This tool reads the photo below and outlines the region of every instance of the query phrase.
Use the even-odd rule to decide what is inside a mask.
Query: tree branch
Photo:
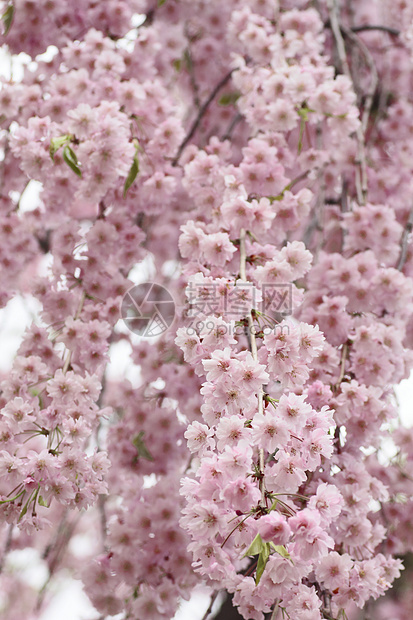
[[[369,87],[366,96],[362,118],[362,129],[363,135],[365,135],[373,101],[374,95],[377,89],[378,81],[378,76],[375,64],[369,50],[362,40],[352,32],[352,30],[341,25],[341,29],[344,35],[354,43],[361,51],[364,57],[370,71],[371,79]]]
[[[413,230],[413,206],[410,211],[409,216],[404,229],[401,240],[401,251],[398,263],[397,264],[396,269],[400,271],[402,270],[405,264],[407,257],[408,244],[408,240],[409,236]]]
[[[179,147],[177,152],[171,164],[175,167],[178,163],[183,151],[192,138],[199,126],[201,121],[205,114],[209,106],[216,96],[221,89],[228,83],[232,76],[234,69],[233,69],[223,77],[210,94],[207,99],[201,107],[188,133]]]
[[[237,113],[231,121],[225,133],[222,138],[223,141],[226,140],[230,139],[235,128],[237,124],[243,120],[243,118],[242,114],[238,113]]]
[[[7,555],[10,550],[12,542],[12,536],[13,532],[14,524],[10,524],[9,526],[5,544],[2,556],[0,560],[0,574],[3,570]]]
[[[367,48],[352,31],[342,26],[339,21],[339,10],[337,4],[337,0],[328,0],[327,4],[329,13],[330,24],[336,44],[337,51],[340,63],[344,74],[354,83],[349,67],[343,36],[343,34],[353,41],[361,49],[372,72],[372,78],[368,93],[361,123],[356,133],[357,139],[357,153],[356,184],[357,200],[360,205],[365,205],[367,198],[367,168],[365,152],[365,131],[368,121],[373,98],[377,85],[377,73],[369,52]]]
[[[208,616],[211,614],[212,608],[220,592],[221,591],[217,590],[212,593],[209,605],[205,613],[202,618],[202,620],[207,620]]]
[[[383,25],[362,25],[360,26],[356,26],[351,28],[351,31],[355,33],[366,31],[383,31],[395,36],[399,36],[401,32],[397,29],[393,28]]]

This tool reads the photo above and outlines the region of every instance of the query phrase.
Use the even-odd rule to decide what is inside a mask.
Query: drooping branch
[[[355,33],[366,31],[383,31],[395,36],[399,36],[401,32],[397,29],[393,28],[383,25],[373,25],[365,24],[367,25],[356,26],[351,28],[350,30]]]
[[[210,615],[212,611],[213,606],[220,592],[219,590],[215,590],[211,595],[210,603],[201,620],[207,620]]]
[[[218,83],[208,97],[204,103],[200,108],[198,113],[189,131],[184,139],[180,145],[176,154],[171,164],[175,167],[178,163],[183,151],[194,135],[200,124],[202,119],[207,111],[210,105],[215,98],[219,91],[228,83],[232,76],[234,70],[232,70],[224,76]]]
[[[357,166],[355,171],[357,199],[360,205],[365,205],[367,198],[367,167],[365,149],[365,129],[367,125],[373,98],[375,92],[377,87],[377,73],[374,67],[370,86],[361,123],[356,133],[357,141]],[[366,47],[350,30],[344,28],[339,21],[339,12],[336,0],[328,0],[328,5],[330,24],[336,45],[337,52],[339,60],[343,73],[354,83],[349,66],[344,42],[343,33],[353,40],[357,39],[357,44],[365,53],[366,58],[370,56]],[[374,63],[369,61],[370,68]]]
[[[233,132],[235,128],[243,119],[243,118],[242,114],[238,113],[233,117],[225,133],[222,137],[222,140],[229,140],[232,136]]]
[[[363,55],[370,71],[370,83],[367,91],[365,94],[366,96],[362,118],[362,130],[363,136],[365,136],[369,119],[374,96],[376,92],[378,83],[378,76],[376,67],[370,52],[367,47],[361,39],[353,33],[351,29],[341,26],[341,29],[345,36],[359,48]]]

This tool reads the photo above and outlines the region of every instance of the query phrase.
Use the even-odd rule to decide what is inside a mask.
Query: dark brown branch
[[[188,133],[183,141],[179,147],[177,153],[172,162],[172,166],[176,166],[178,163],[183,151],[192,138],[199,126],[209,106],[216,96],[221,89],[228,83],[232,76],[233,70],[232,70],[224,76],[216,86],[207,99],[201,107]]]
[[[210,603],[205,613],[202,618],[202,620],[207,620],[209,615],[211,614],[212,608],[219,594],[219,590],[212,592]]]
[[[374,25],[366,24],[364,25],[356,26],[349,28],[353,33],[357,33],[367,31],[382,31],[394,36],[399,36],[400,32],[398,29],[389,27],[384,25]],[[331,27],[331,23],[329,19],[324,23],[324,27],[327,28]]]
[[[362,25],[360,26],[356,26],[351,28],[351,30],[355,33],[366,31],[381,31],[386,32],[392,35],[396,36],[400,35],[400,31],[397,29],[393,28],[383,25]]]
[[[232,602],[233,598],[233,594],[227,594],[221,607],[218,612],[214,616],[214,620],[243,620],[243,616],[240,615],[238,608],[234,606]]]
[[[242,114],[238,113],[237,113],[231,121],[228,127],[228,128],[222,138],[222,142],[223,141],[230,139],[235,128],[237,124],[243,120],[243,118]]]
[[[370,71],[371,78],[369,87],[366,94],[362,119],[362,126],[363,134],[367,133],[366,132],[369,118],[374,96],[378,85],[378,76],[375,64],[370,52],[364,42],[352,32],[352,29],[348,29],[343,26],[340,26],[342,33],[359,48],[364,57]]]

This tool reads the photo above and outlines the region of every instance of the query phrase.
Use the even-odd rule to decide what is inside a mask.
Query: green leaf
[[[125,181],[123,194],[123,198],[125,198],[128,191],[131,186],[135,180],[139,172],[139,164],[138,153],[140,149],[139,144],[135,144],[135,153],[132,164],[127,177]]]
[[[70,141],[71,137],[73,137],[69,134],[67,134],[59,137],[53,138],[52,138],[49,149],[50,155],[52,159],[53,160],[54,160],[54,156],[57,151],[65,144]]]
[[[291,557],[289,553],[287,551],[284,545],[276,545],[272,542],[271,542],[269,543],[276,553],[277,553],[286,559],[291,559]]]
[[[49,508],[50,504],[47,503],[41,495],[39,495],[38,500],[39,505],[43,506],[47,508]]]
[[[178,72],[180,71],[182,63],[182,60],[180,59],[175,59],[172,64],[173,64],[174,69]]]
[[[133,438],[132,443],[137,450],[139,457],[144,458],[150,461],[154,461],[154,459],[147,447],[144,441],[143,437],[145,433],[142,430],[138,435]]]
[[[8,32],[9,32],[12,25],[14,14],[14,5],[10,4],[7,8],[6,10],[1,17],[2,20],[4,24],[4,31],[3,36],[7,36]]]
[[[235,91],[235,92],[224,93],[220,98],[217,103],[222,106],[234,105],[239,98],[240,97],[240,93]]]
[[[76,155],[69,145],[65,145],[63,151],[63,159],[70,168],[80,177],[82,176],[81,171],[79,167],[77,157]]]
[[[158,7],[159,7],[163,6],[166,2],[166,0],[158,0]]]
[[[259,534],[256,535],[256,536],[249,547],[245,553],[243,557],[252,556],[261,553],[265,546],[266,545]]]
[[[270,547],[269,543],[265,543],[264,547],[259,555],[257,565],[255,581],[256,585],[258,585],[266,566],[270,553]]]
[[[305,128],[306,121],[307,123],[309,119],[308,114],[310,113],[308,112],[313,112],[315,111],[307,107],[302,107],[297,110],[297,112],[300,118],[299,140],[298,143],[298,154],[300,154],[302,150],[303,144],[303,139]]]

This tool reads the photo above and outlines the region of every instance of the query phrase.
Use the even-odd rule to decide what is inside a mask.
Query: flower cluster
[[[412,0],[369,2],[282,0],[165,0],[75,1],[69,6],[61,0],[0,2],[0,23],[9,54],[27,53],[0,84],[0,309],[15,295],[37,300],[34,320],[23,335],[12,365],[0,375],[0,488],[2,617],[41,617],[47,605],[49,583],[79,566],[86,592],[99,615],[169,620],[198,584],[229,593],[245,620],[293,618],[299,620],[357,618],[357,608],[373,606],[374,617],[407,617],[403,599],[378,603],[403,568],[399,557],[413,550],[410,516],[413,493],[413,433],[399,425],[393,387],[408,376],[413,364],[412,135]],[[176,301],[176,318],[170,329],[151,341],[140,340],[118,323],[125,292],[144,279],[164,284]],[[38,592],[13,569],[13,551],[33,546],[48,575]],[[98,532],[82,556],[73,537]],[[118,352],[128,359],[128,370],[122,373]]]

